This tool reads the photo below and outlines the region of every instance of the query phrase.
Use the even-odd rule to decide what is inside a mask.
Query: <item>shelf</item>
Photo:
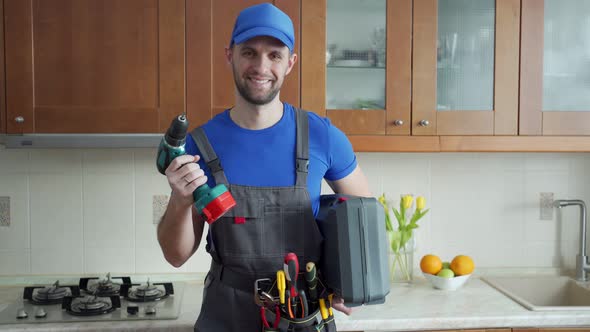
[[[404,136],[382,135],[348,135],[353,147],[356,152],[590,152],[590,136]]]
[[[330,69],[332,68],[337,69],[345,69],[343,68],[350,69],[370,69],[374,70],[377,69],[381,70],[385,70],[387,68],[384,66],[348,66],[330,65],[325,66]]]

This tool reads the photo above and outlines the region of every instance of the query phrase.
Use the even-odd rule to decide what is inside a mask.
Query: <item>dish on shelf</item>
[[[370,62],[366,60],[350,59],[342,59],[340,60],[334,60],[331,64],[331,66],[354,67],[371,67],[371,63]]]

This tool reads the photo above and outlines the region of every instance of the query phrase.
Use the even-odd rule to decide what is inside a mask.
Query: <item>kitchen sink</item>
[[[584,282],[579,282],[567,276],[553,276],[549,277],[485,277],[481,279],[526,308],[535,311],[576,310],[590,310],[590,293],[589,284]]]

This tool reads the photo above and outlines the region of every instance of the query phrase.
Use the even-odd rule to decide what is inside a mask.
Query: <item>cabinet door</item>
[[[265,0],[188,0],[187,8],[187,109],[192,110],[194,115],[191,121],[194,125],[202,124],[218,113],[233,106],[234,101],[235,87],[231,67],[225,62],[224,49],[229,45],[235,19],[241,10],[249,6],[265,2]],[[300,103],[299,92],[299,71],[300,65],[297,63],[285,80],[280,95],[281,100],[298,107]],[[274,4],[290,16],[293,22],[295,31],[295,53],[299,53],[300,47],[300,0],[275,0]]]
[[[165,130],[174,116],[183,112],[185,108],[184,54],[185,28],[185,0],[4,0],[7,116],[7,133],[155,133]]]
[[[573,327],[569,328],[565,327],[567,328],[514,328],[513,327],[512,332],[589,332],[590,328],[580,327],[581,328]]]
[[[371,1],[339,0],[303,0],[302,7],[302,74],[301,99],[303,108],[328,116],[334,124],[348,134],[357,135],[410,135],[410,108],[412,0],[375,0]]]
[[[4,54],[4,7],[3,2],[0,2],[0,134],[6,133],[6,112],[5,108],[6,104],[5,91],[5,77]]]
[[[517,135],[520,1],[515,0],[414,0],[412,111],[412,135]]]
[[[590,2],[582,0],[568,0],[564,1],[548,0],[522,0],[522,31],[520,123],[520,135],[590,135],[590,63]]]

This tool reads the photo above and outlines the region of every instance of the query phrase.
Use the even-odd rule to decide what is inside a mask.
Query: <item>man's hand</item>
[[[332,308],[341,312],[347,315],[350,315],[353,311],[353,309],[346,306],[345,307],[344,301],[341,297],[335,296],[334,297],[332,303]]]
[[[188,205],[192,204],[194,200],[192,194],[196,188],[207,182],[207,178],[197,162],[201,156],[183,155],[174,159],[166,170],[165,173],[169,184],[172,190],[172,194]]]

